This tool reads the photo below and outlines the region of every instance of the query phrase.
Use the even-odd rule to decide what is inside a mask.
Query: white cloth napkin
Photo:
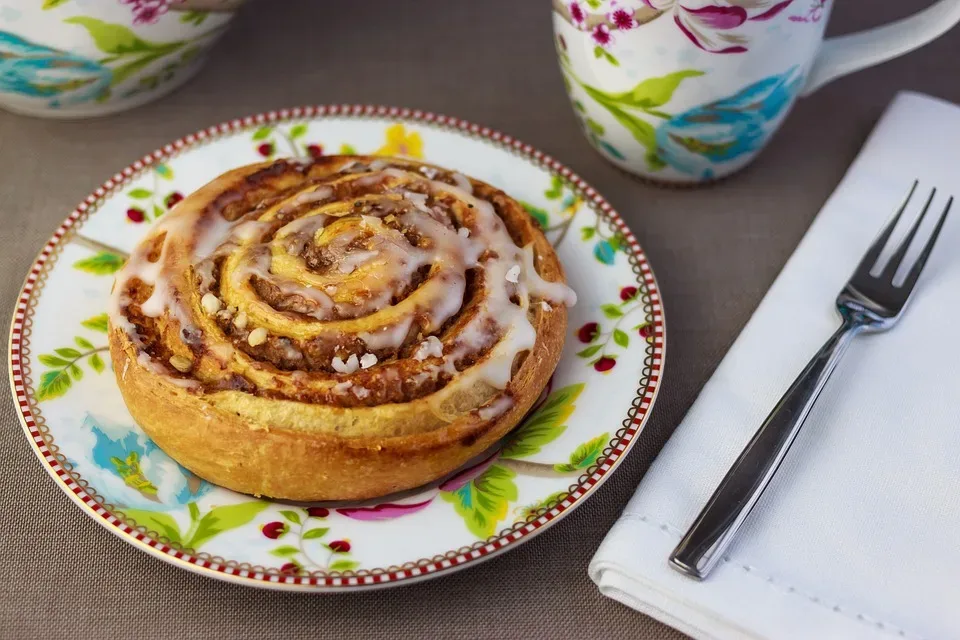
[[[960,638],[960,250],[960,201],[948,219],[904,318],[890,333],[857,337],[836,370],[783,464],[727,554],[705,582],[699,583],[668,568],[668,555],[776,401],[838,323],[833,299],[916,178],[921,182],[907,212],[917,213],[932,187],[939,187],[931,209],[941,213],[950,192],[960,198],[960,107],[917,94],[903,93],[894,100],[857,158],[702,393],[663,450],[590,564],[590,574],[603,593],[697,638]]]

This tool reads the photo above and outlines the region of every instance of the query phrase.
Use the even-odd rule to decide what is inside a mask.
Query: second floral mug
[[[807,95],[837,77],[902,55],[940,36],[960,20],[960,0],[942,0],[904,20],[864,32],[824,40],[823,36],[832,1],[826,0],[553,0],[553,20],[560,65],[572,104],[592,145],[613,163],[634,174],[663,183],[699,183],[728,175],[749,164],[777,129],[798,96]]]
[[[226,29],[243,0],[15,0],[11,3],[0,0],[0,108],[27,115],[54,118],[79,118],[111,114],[140,105],[164,95],[185,82],[200,69],[209,51]]]

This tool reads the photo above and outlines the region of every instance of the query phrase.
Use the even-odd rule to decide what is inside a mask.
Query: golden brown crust
[[[140,310],[155,287],[134,277],[117,283],[120,314],[111,315],[110,348],[118,383],[132,416],[164,451],[200,477],[238,492],[294,500],[350,500],[371,498],[420,486],[444,476],[490,447],[515,427],[536,400],[559,360],[566,328],[566,310],[562,304],[531,304],[527,313],[536,331],[535,345],[514,363],[515,370],[504,391],[459,373],[420,388],[406,381],[425,364],[409,356],[420,336],[370,369],[344,374],[328,370],[322,357],[302,370],[290,370],[240,337],[227,335],[214,315],[203,313],[196,278],[189,267],[189,251],[169,248],[161,260],[171,260],[182,273],[171,274],[168,283],[196,322],[200,337],[186,333],[176,313],[150,317]],[[304,167],[282,162],[245,167],[226,173],[180,203],[172,216],[216,216],[233,221],[269,208],[305,184],[321,184],[345,159],[336,156]],[[563,270],[552,248],[535,223],[518,203],[486,184],[470,180],[475,195],[491,202],[518,246],[532,244],[537,271],[545,281],[563,282]],[[316,321],[286,310],[270,334],[297,335],[309,331]],[[333,385],[348,381],[371,391],[364,397],[331,397]],[[460,314],[437,332],[447,344],[472,303],[468,300]],[[466,371],[493,354],[492,347],[483,347],[467,357]],[[178,354],[193,362],[184,374],[165,366]],[[423,164],[390,159],[391,165],[418,171]],[[295,338],[291,344],[305,353],[310,338]],[[513,400],[503,412],[495,409],[505,396]],[[349,200],[355,185],[333,197]],[[226,283],[212,287],[227,301]],[[335,352],[345,354],[351,345],[341,340]],[[375,158],[357,157],[358,163],[374,163]],[[132,330],[116,318],[130,318]],[[438,168],[440,181],[451,175]],[[155,246],[150,257],[156,259],[161,250]],[[222,346],[233,349],[225,358]],[[402,374],[388,374],[394,366]],[[176,218],[166,228],[175,229]]]

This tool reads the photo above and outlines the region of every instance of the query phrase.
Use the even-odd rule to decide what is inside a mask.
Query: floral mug
[[[960,0],[942,0],[904,20],[864,32],[823,40],[824,29],[832,4],[826,0],[553,0],[553,21],[561,70],[575,111],[591,144],[611,162],[636,175],[666,183],[698,183],[725,176],[747,165],[760,152],[800,94],[805,96],[837,77],[897,57],[940,36],[960,20]]]
[[[201,67],[207,53],[225,29],[243,0],[0,0],[0,107],[22,114],[46,117],[76,118],[109,114],[143,104],[171,91],[189,79]]]

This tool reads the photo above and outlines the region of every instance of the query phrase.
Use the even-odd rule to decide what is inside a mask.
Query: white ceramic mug
[[[900,56],[940,36],[960,20],[960,0],[942,0],[904,20],[859,33],[823,40],[824,30],[832,4],[830,0],[553,0],[553,21],[561,67],[572,102],[589,140],[607,159],[626,170],[651,180],[675,183],[698,183],[727,175],[747,165],[765,145],[799,95],[807,95],[837,77]]]
[[[0,107],[25,115],[71,118],[106,115],[145,103],[169,92],[185,82],[200,68],[209,50],[224,31],[242,0],[0,0]]]

